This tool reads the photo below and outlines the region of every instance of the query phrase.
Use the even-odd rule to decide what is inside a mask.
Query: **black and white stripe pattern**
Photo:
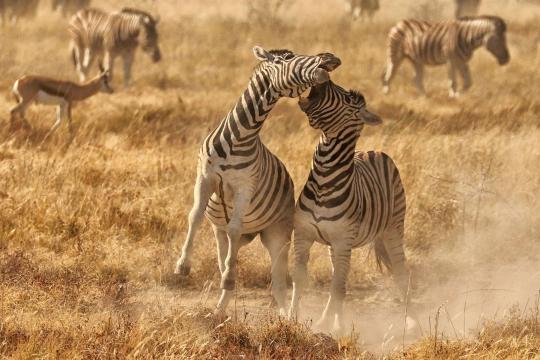
[[[134,60],[135,50],[139,45],[144,51],[149,54],[154,62],[160,61],[161,57],[158,41],[157,22],[151,15],[143,11],[129,8],[125,8],[118,12],[110,14],[97,9],[83,9],[73,16],[70,22],[69,29],[71,36],[71,49],[73,61],[79,74],[81,81],[85,80],[91,66],[96,57],[103,62],[105,68],[112,75],[114,61],[117,56],[122,56],[124,68],[124,86],[128,86],[131,78],[131,68]]]
[[[448,63],[449,67],[450,88],[449,92],[452,97],[457,95],[456,70],[460,73],[463,80],[463,91],[467,90],[472,84],[468,62],[477,48],[483,46],[496,57],[500,65],[508,63],[510,57],[506,42],[506,24],[501,18],[494,16],[480,16],[476,17],[467,17],[433,24],[425,21],[413,20],[402,20],[390,30],[388,37],[386,70],[383,76],[383,91],[388,94],[391,81],[402,61],[407,58],[414,65],[416,73],[415,82],[417,89],[421,94],[425,94],[423,83],[423,71],[424,65],[440,65]]]
[[[259,47],[254,47],[255,56],[262,61],[256,68],[247,87],[236,104],[215,130],[210,133],[204,141],[199,153],[198,172],[194,193],[194,205],[189,215],[189,229],[175,272],[184,275],[190,272],[193,240],[205,212],[213,227],[217,241],[222,293],[217,309],[221,311],[225,309],[235,286],[237,254],[240,246],[249,242],[258,234],[272,257],[272,290],[280,311],[284,312],[286,297],[286,277],[288,252],[293,223],[294,205],[294,191],[292,181],[283,163],[266,148],[260,139],[259,134],[266,118],[280,97],[296,97],[312,85],[329,80],[328,72],[339,65],[339,59],[330,54],[315,56],[297,55],[287,50],[266,51]]]
[[[322,130],[322,135],[313,157],[311,172],[296,205],[294,232],[295,267],[293,299],[289,315],[296,316],[300,297],[307,281],[307,266],[310,248],[315,241],[329,246],[333,268],[330,297],[318,326],[323,329],[331,328],[336,317],[340,328],[342,323],[342,313],[352,249],[373,243],[378,264],[384,264],[391,270],[400,289],[406,294],[408,277],[403,246],[404,221],[406,208],[405,193],[397,167],[389,156],[381,152],[367,152],[355,151],[356,144],[364,125],[377,125],[382,122],[380,118],[367,110],[364,97],[356,91],[347,91],[330,81],[325,84],[313,87],[308,98],[300,101],[300,106],[307,115],[311,126]]]

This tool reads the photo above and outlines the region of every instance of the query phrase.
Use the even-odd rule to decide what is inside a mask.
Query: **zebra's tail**
[[[381,238],[374,242],[374,247],[377,266],[381,272],[383,271],[383,267],[387,269],[390,273],[392,273],[392,269],[390,257],[384,245],[383,239]]]

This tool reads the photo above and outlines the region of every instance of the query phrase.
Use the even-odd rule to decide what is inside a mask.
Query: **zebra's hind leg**
[[[225,262],[228,250],[228,240],[226,232],[223,230],[219,230],[217,227],[213,226],[214,233],[216,241],[217,253],[219,269],[221,276],[225,271]]]
[[[186,276],[189,274],[191,267],[191,259],[193,248],[193,242],[197,231],[203,219],[205,210],[209,200],[214,191],[214,184],[212,180],[207,178],[202,175],[200,166],[202,165],[199,163],[197,179],[194,190],[194,202],[188,218],[188,230],[186,239],[183,246],[181,255],[176,264],[174,273]]]
[[[269,252],[271,257],[272,289],[272,294],[277,303],[280,316],[286,316],[287,288],[286,280],[288,268],[288,254],[290,245],[292,230],[292,216],[288,216],[284,220],[270,226],[261,233],[261,239],[263,244]]]
[[[229,302],[235,287],[237,271],[237,262],[238,252],[241,245],[242,230],[243,226],[242,221],[243,216],[252,198],[250,190],[246,188],[241,188],[234,194],[233,207],[233,213],[227,226],[228,246],[227,256],[225,262],[225,270],[222,274],[220,286],[222,290],[222,293],[215,312],[224,312]]]
[[[404,237],[403,224],[393,227],[387,230],[383,235],[384,250],[389,261],[389,266],[391,270],[395,284],[399,289],[402,295],[402,298],[407,307],[407,326],[411,329],[415,327],[419,319],[414,308],[410,302],[410,272],[406,264],[406,259],[404,251],[403,240]]]
[[[347,245],[345,241],[345,245],[332,247],[331,246],[330,251],[333,268],[333,273],[331,282],[330,295],[328,302],[324,310],[320,320],[316,324],[316,328],[323,330],[331,330],[337,317],[337,330],[339,333],[343,328],[343,305],[346,292],[346,282],[350,267],[352,247]]]
[[[400,65],[401,65],[402,59],[395,56],[391,56],[387,61],[386,67],[382,77],[383,92],[384,94],[388,94],[390,90],[390,84],[396,73]]]
[[[296,224],[294,231],[294,247],[295,265],[293,275],[293,288],[292,299],[288,315],[290,320],[296,319],[298,317],[300,300],[308,281],[308,276],[307,267],[310,255],[310,250],[314,242],[313,238],[309,234],[309,233]]]

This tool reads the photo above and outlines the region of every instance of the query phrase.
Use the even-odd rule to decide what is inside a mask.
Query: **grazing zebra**
[[[156,27],[158,21],[149,14],[141,10],[125,8],[118,12],[109,14],[97,9],[84,9],[77,12],[70,21],[69,29],[72,38],[70,43],[72,57],[81,81],[85,80],[95,58],[98,57],[104,64],[105,69],[113,76],[113,67],[116,56],[122,56],[124,69],[124,86],[128,87],[131,77],[131,70],[136,49],[139,45],[144,52],[148,53],[154,62],[160,61],[161,55],[158,43],[158,35]]]
[[[375,12],[379,10],[379,0],[349,0],[350,9],[350,13],[354,21],[359,17],[363,19],[367,16],[371,21]]]
[[[496,57],[501,66],[509,62],[510,57],[506,42],[506,24],[501,18],[494,16],[479,16],[477,17],[467,17],[433,24],[425,21],[411,20],[402,20],[390,30],[388,37],[386,68],[382,80],[384,93],[388,93],[391,81],[402,61],[406,58],[411,61],[415,68],[416,73],[415,80],[416,87],[421,94],[425,94],[423,83],[423,71],[424,65],[436,65],[449,64],[449,70],[450,88],[449,93],[451,97],[457,96],[456,70],[460,73],[463,80],[463,91],[467,90],[472,84],[468,62],[477,48],[483,46]]]
[[[37,14],[39,4],[39,0],[0,0],[0,18],[2,21],[2,25],[4,25],[8,22],[17,22],[21,18],[34,18]]]
[[[237,255],[240,247],[250,242],[256,235],[260,234],[262,242],[269,252],[272,260],[272,292],[281,314],[285,313],[287,260],[294,215],[294,196],[293,183],[285,167],[279,159],[268,150],[259,137],[259,133],[270,111],[281,97],[296,97],[312,85],[329,80],[328,72],[339,66],[340,60],[332,54],[320,54],[316,56],[298,55],[288,50],[275,50],[267,51],[257,45],[253,50],[257,59],[261,61],[254,71],[247,87],[234,107],[214,130],[204,140],[199,153],[197,178],[194,191],[194,204],[189,216],[189,226],[185,243],[175,269],[175,274],[186,275],[190,273],[193,242],[205,212],[212,224],[217,244],[222,293],[215,312],[225,311],[235,286]]]
[[[315,241],[329,246],[333,268],[329,301],[316,327],[329,330],[336,319],[340,330],[343,322],[343,302],[346,292],[346,281],[350,266],[352,249],[373,243],[379,267],[382,263],[393,272],[395,281],[402,292],[407,293],[409,271],[406,267],[403,240],[406,205],[405,193],[397,167],[389,156],[381,152],[365,152],[355,151],[356,144],[364,125],[378,125],[383,122],[378,116],[368,111],[364,97],[359,92],[346,90],[330,81],[313,87],[308,97],[299,101],[300,108],[306,113],[313,128],[322,130],[322,135],[313,157],[311,172],[296,204],[294,228],[294,244],[295,264],[293,296],[289,316],[296,317],[300,298],[307,281],[307,267],[310,249]]]
[[[478,10],[481,3],[481,0],[455,0],[456,9],[455,13],[455,17],[458,18],[466,16],[474,16],[478,14]]]
[[[55,11],[60,8],[62,14],[64,17],[73,15],[79,10],[90,6],[91,0],[52,0],[52,10]]]

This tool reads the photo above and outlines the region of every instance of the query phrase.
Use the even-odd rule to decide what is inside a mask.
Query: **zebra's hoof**
[[[184,276],[188,276],[190,272],[191,268],[191,266],[181,261],[178,261],[175,268],[174,274]]]
[[[387,86],[383,86],[383,89],[382,90],[385,95],[389,93],[389,87]]]

